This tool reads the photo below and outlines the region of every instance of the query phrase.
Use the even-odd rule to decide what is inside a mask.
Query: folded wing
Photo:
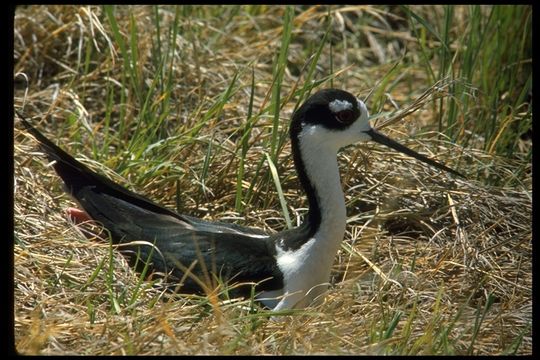
[[[192,217],[179,214],[157,204],[145,197],[135,193],[93,171],[53,143],[25,120],[23,116],[17,113],[25,127],[38,141],[49,159],[55,161],[54,168],[65,184],[68,192],[72,195],[91,218],[101,224],[110,234],[113,244],[120,244],[119,249],[139,271],[147,261],[151,271],[167,275],[173,286],[178,285],[174,282],[184,278],[180,292],[202,292],[201,280],[218,277],[235,282],[262,282],[257,290],[272,290],[282,287],[282,279],[275,260],[275,249],[272,239],[258,230],[220,222],[208,222]],[[190,269],[190,274],[184,277],[186,269]]]

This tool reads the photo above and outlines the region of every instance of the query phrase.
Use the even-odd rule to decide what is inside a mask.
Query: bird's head
[[[374,141],[406,154],[432,166],[459,176],[464,177],[460,173],[422,155],[389,138],[371,127],[367,108],[363,101],[348,92],[337,89],[323,89],[310,97],[294,112],[290,130],[290,134],[293,142],[310,144],[309,149],[319,149],[323,151],[333,151],[337,152],[340,148],[360,142]]]

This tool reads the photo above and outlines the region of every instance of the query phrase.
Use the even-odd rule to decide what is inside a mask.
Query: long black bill
[[[371,139],[376,142],[385,145],[393,149],[408,155],[439,169],[449,172],[460,177],[465,178],[465,176],[458,172],[444,165],[426,157],[410,149],[391,139],[379,132],[373,129],[365,132],[371,137]]]

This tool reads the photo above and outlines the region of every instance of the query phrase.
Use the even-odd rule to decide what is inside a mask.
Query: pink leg
[[[70,218],[75,224],[79,224],[86,221],[90,221],[92,220],[88,214],[85,211],[75,208],[70,207],[65,210],[67,214]]]

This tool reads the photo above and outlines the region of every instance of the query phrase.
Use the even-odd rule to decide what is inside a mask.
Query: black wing
[[[147,260],[151,271],[172,275],[174,280],[185,279],[180,290],[184,292],[198,292],[202,291],[200,281],[208,278],[208,271],[226,280],[232,279],[236,282],[259,282],[265,280],[258,289],[265,290],[273,290],[282,287],[282,281],[275,259],[275,248],[271,239],[256,229],[218,222],[209,222],[176,213],[157,204],[146,198],[131,191],[93,171],[54,144],[30,124],[17,112],[27,130],[37,139],[50,160],[55,160],[54,166],[55,170],[65,183],[67,190],[78,202],[91,218],[100,223],[110,233],[113,243],[122,244],[119,249],[139,271]],[[193,276],[183,276],[189,267]]]

